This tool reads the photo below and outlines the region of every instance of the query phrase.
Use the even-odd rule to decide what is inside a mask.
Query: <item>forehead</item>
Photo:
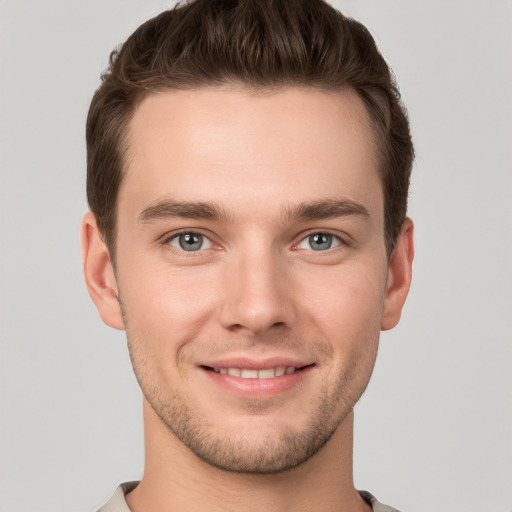
[[[130,205],[133,216],[153,202],[170,195],[177,201],[208,201],[236,207],[271,205],[320,199],[340,198],[362,201],[381,210],[382,198],[374,136],[369,117],[362,101],[353,91],[331,92],[309,88],[290,88],[269,92],[256,91],[240,88],[203,88],[194,90],[169,91],[148,96],[138,107],[128,127],[126,173],[120,192],[119,207],[124,203]]]

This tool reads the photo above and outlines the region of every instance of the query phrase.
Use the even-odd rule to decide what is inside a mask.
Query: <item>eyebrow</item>
[[[227,221],[232,218],[226,211],[214,203],[206,202],[180,202],[169,200],[162,200],[145,208],[138,217],[138,221],[142,223],[169,218],[183,218],[216,221]],[[293,221],[315,220],[353,216],[365,218],[371,217],[366,207],[358,203],[348,200],[337,200],[329,199],[327,200],[305,202],[294,206],[287,207],[284,212],[283,219],[288,222]]]
[[[149,206],[142,211],[138,217],[138,222],[149,222],[154,220],[172,218],[183,218],[209,220],[217,221],[220,220],[227,220],[229,216],[223,209],[213,203],[203,202],[178,202],[170,200],[163,200]]]
[[[317,220],[344,217],[354,217],[370,218],[369,210],[361,204],[348,200],[327,200],[306,202],[286,209],[284,218],[289,221],[293,220],[297,221],[306,220]]]

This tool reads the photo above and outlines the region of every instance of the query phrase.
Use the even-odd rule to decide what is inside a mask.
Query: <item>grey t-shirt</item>
[[[125,494],[133,490],[138,484],[138,480],[121,484],[117,489],[112,497],[98,512],[131,512],[125,500]],[[373,506],[373,512],[400,512],[396,509],[380,503],[373,495],[366,491],[359,491],[360,494],[366,502]]]

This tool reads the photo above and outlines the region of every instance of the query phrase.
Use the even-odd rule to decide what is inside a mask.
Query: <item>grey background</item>
[[[396,73],[410,114],[417,151],[409,213],[416,222],[416,253],[414,282],[401,325],[383,336],[379,359],[370,387],[356,409],[355,485],[374,492],[380,499],[407,512],[512,511],[512,204],[512,98],[512,1],[365,1],[345,0],[334,4],[369,26]],[[130,366],[123,334],[103,326],[83,285],[78,234],[81,216],[86,210],[84,128],[87,108],[110,51],[144,21],[171,3],[157,0],[62,1],[0,1],[0,512],[93,511],[107,500],[121,481],[140,478],[143,464],[141,397]]]

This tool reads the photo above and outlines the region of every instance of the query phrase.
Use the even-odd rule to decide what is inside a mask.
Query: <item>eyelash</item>
[[[164,238],[163,245],[167,246],[170,249],[184,255],[193,256],[206,250],[212,248],[216,245],[211,236],[206,235],[200,231],[188,230],[184,229]],[[292,250],[300,250],[299,246],[310,238],[316,235],[328,235],[338,244],[333,247],[329,247],[324,250],[316,250],[312,248],[305,248],[306,251],[317,254],[324,253],[331,253],[335,250],[340,250],[350,246],[346,239],[338,234],[333,233],[327,230],[314,230],[304,234],[302,234],[300,240],[292,246]],[[182,248],[175,247],[171,245],[172,241],[177,239],[183,235],[198,235],[209,242],[210,246],[205,248],[201,248],[197,250],[188,251]]]
[[[193,235],[200,236],[204,240],[208,241],[211,246],[206,248],[208,249],[212,248],[212,246],[216,245],[211,236],[209,236],[200,231],[196,230],[190,230],[184,229],[170,235],[164,238],[162,244],[166,246],[170,249],[178,252],[181,254],[185,254],[188,256],[192,256],[196,253],[202,252],[206,249],[200,249],[196,251],[188,251],[184,249],[180,249],[171,245],[171,241],[178,239],[183,235]]]
[[[311,248],[303,249],[312,253],[321,254],[319,253],[330,254],[336,250],[341,250],[349,246],[349,244],[345,238],[338,234],[332,232],[328,230],[313,230],[302,236],[298,243],[294,244],[293,249],[299,249],[300,251],[299,245],[305,242],[312,237],[316,235],[327,235],[331,237],[338,244],[333,247],[330,247],[324,250],[316,250]]]

